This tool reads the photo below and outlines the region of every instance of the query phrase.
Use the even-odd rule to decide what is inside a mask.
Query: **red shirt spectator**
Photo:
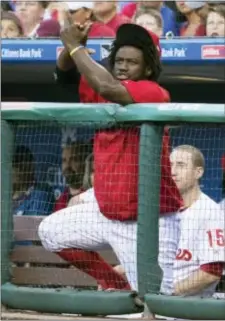
[[[117,5],[116,1],[102,1],[100,2],[94,2],[94,13],[99,20],[116,32],[119,26],[125,23],[131,22],[130,21],[130,19],[126,16],[119,13],[117,13]]]
[[[193,31],[193,32],[192,36],[201,37],[206,35],[206,29],[204,25],[202,24],[195,27],[197,28]],[[180,36],[184,36],[185,38],[187,30],[188,29],[188,25],[189,24],[185,23],[181,26],[180,31]]]
[[[203,21],[206,17],[207,10],[206,3],[205,1],[177,1],[176,4],[178,11],[185,16],[187,22],[181,24],[179,34],[181,36],[187,37],[198,36],[205,36],[206,34],[206,30],[204,24],[203,26]]]
[[[127,17],[121,14],[117,14],[113,16],[113,18],[106,23],[105,24],[109,27],[116,32],[119,26],[125,23],[131,22],[129,21],[131,20]]]
[[[92,25],[90,30],[89,31],[89,36],[90,38],[99,37],[115,37],[115,33],[113,29],[109,28],[108,26],[103,23],[99,21],[95,21]]]
[[[52,19],[48,19],[50,20],[46,20],[42,21],[37,29],[36,33],[36,37],[59,37],[60,35],[60,27],[59,23],[56,20]]]

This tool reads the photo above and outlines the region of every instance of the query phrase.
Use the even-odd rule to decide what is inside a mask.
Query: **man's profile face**
[[[186,151],[182,150],[176,150],[171,153],[170,157],[171,167],[171,171],[172,177],[178,188],[181,193],[181,194],[189,190],[196,185],[203,174],[203,169],[198,167],[194,166],[191,152]]]
[[[84,164],[80,161],[81,158],[79,154],[79,148],[78,150],[73,146],[67,146],[63,148],[62,155],[62,172],[66,180],[66,182],[70,187],[75,188],[79,188],[81,187],[84,173]]]
[[[146,69],[144,60],[143,53],[140,49],[130,46],[122,46],[117,52],[115,58],[114,66],[113,71],[114,76],[119,80],[133,80],[138,81],[136,80],[146,79]]]

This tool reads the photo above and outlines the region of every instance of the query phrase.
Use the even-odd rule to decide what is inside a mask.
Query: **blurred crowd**
[[[109,1],[76,1],[72,2],[62,1],[20,1],[13,0],[9,1],[1,1],[1,38],[24,38],[22,37],[34,38],[59,37],[61,28],[64,27],[65,16],[69,11],[73,20],[78,23],[92,22],[92,27],[89,33],[89,38],[98,37],[114,37],[117,29],[121,24],[129,22],[135,23],[143,26],[161,37],[171,38],[176,36],[185,37],[200,37],[204,36],[213,37],[225,37],[225,2],[211,1],[154,1],[150,0],[146,1],[119,1],[115,0]]]

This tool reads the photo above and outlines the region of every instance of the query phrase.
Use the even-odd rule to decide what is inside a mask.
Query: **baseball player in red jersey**
[[[128,129],[107,129],[96,134],[94,142],[94,166],[95,170],[94,189],[97,202],[92,204],[78,205],[55,213],[43,220],[39,228],[39,235],[43,245],[47,250],[55,252],[61,257],[100,281],[104,279],[108,287],[128,288],[124,279],[118,274],[96,253],[92,251],[111,246],[125,270],[127,278],[132,289],[137,289],[137,267],[136,256],[138,183],[139,128],[130,128]],[[61,33],[61,38],[74,63],[82,75],[80,86],[80,101],[87,103],[100,103],[113,102],[125,106],[132,103],[168,103],[170,99],[169,93],[158,85],[157,81],[161,71],[159,41],[158,37],[139,26],[132,24],[124,24],[118,29],[115,41],[114,40],[109,58],[110,72],[95,62],[88,54],[86,49],[81,45],[88,32],[88,26],[71,25]],[[171,176],[169,154],[170,150],[168,132],[165,131],[163,142],[161,162],[162,170],[161,176],[160,213],[164,214],[177,212],[183,204],[178,190]]]

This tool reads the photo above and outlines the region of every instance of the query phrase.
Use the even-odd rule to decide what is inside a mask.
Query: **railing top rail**
[[[124,107],[114,104],[88,104],[66,103],[41,103],[7,102],[2,102],[2,119],[7,120],[19,120],[44,121],[48,120],[78,122],[109,122],[113,123],[126,122],[143,122],[148,121],[171,122],[194,122],[217,123],[225,123],[225,105],[221,104],[195,104],[181,103],[159,104],[132,104]]]

